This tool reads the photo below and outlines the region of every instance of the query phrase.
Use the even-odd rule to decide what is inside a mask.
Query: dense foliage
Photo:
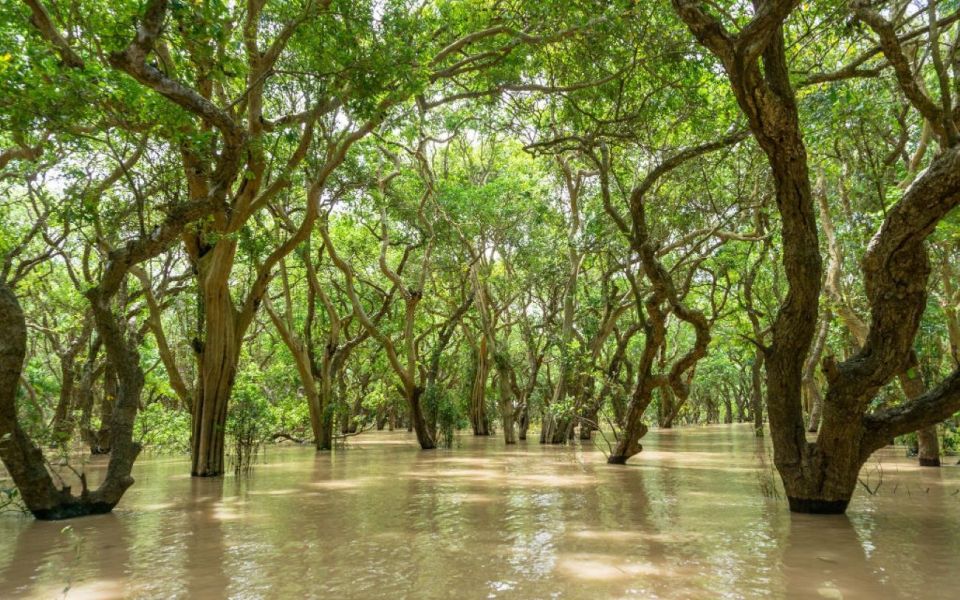
[[[115,505],[141,447],[192,454],[192,475],[208,476],[248,467],[258,446],[278,442],[314,443],[320,451],[366,429],[409,428],[423,449],[454,445],[456,431],[557,444],[593,435],[617,464],[637,453],[648,426],[749,422],[763,435],[768,407],[776,459],[794,510],[833,511],[854,492],[848,480],[875,448],[903,434],[928,463],[958,448],[960,337],[960,199],[960,16],[956,2],[728,2],[405,0],[0,1],[0,248],[4,350],[0,442],[8,471],[27,480],[28,447],[111,454],[118,482],[95,501]],[[74,516],[66,497],[43,491],[38,516]],[[828,473],[840,461],[845,472],[811,483],[808,464]],[[17,304],[23,311],[25,357],[17,358]],[[865,441],[854,447],[829,445],[841,437]],[[806,442],[804,429],[828,438]]]

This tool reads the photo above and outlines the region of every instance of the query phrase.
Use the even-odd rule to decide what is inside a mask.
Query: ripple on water
[[[960,468],[917,469],[896,450],[880,451],[884,482],[876,496],[859,490],[846,518],[790,516],[783,502],[762,496],[760,483],[771,467],[758,464],[757,443],[748,426],[651,431],[642,452],[626,467],[607,466],[600,451],[541,447],[533,441],[506,449],[499,440],[462,438],[461,448],[422,453],[407,433],[360,435],[348,450],[319,455],[302,448],[272,449],[248,479],[195,480],[185,476],[186,462],[146,456],[136,467],[137,483],[113,514],[77,520],[69,527],[6,515],[0,518],[0,597],[18,598],[80,598],[210,598],[389,597],[448,598],[454,589],[461,598],[642,597],[683,598],[776,596],[865,598],[952,597],[960,534]],[[878,476],[874,464],[864,474]]]

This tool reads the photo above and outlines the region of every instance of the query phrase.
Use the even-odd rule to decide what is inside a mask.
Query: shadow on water
[[[609,466],[596,449],[542,447],[534,441],[506,448],[498,439],[463,437],[456,449],[421,452],[405,432],[364,435],[346,450],[317,454],[305,448],[273,449],[248,478],[191,479],[184,460],[148,457],[137,465],[137,483],[113,514],[63,523],[42,523],[6,514],[0,519],[0,598],[87,598],[448,598],[455,589],[459,598],[682,598],[727,597],[865,598],[951,597],[960,536],[960,469],[920,470],[894,450],[880,453],[885,481],[876,496],[859,490],[847,517],[790,516],[783,501],[763,493],[763,478],[773,467],[758,460],[758,443],[747,426],[650,432],[643,451],[625,467]]]
[[[876,598],[890,597],[892,591],[885,580],[884,574],[869,564],[862,541],[850,519],[844,515],[822,516],[792,515],[790,519],[789,532],[783,556],[783,576],[788,598],[846,598],[853,597]]]

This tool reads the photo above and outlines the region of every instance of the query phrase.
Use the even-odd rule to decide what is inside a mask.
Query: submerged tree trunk
[[[721,60],[740,108],[747,117],[756,141],[766,154],[775,184],[777,206],[782,222],[782,258],[789,290],[773,324],[773,342],[766,352],[767,404],[776,464],[792,511],[810,513],[844,513],[855,489],[860,468],[874,451],[890,442],[894,436],[937,422],[960,408],[960,371],[956,371],[936,388],[901,406],[867,412],[878,390],[905,368],[927,299],[926,288],[930,270],[925,241],[940,220],[960,203],[960,149],[943,128],[938,133],[944,149],[886,213],[883,223],[871,241],[861,263],[871,319],[865,345],[854,356],[838,364],[831,360],[823,365],[828,385],[817,442],[807,442],[802,406],[802,368],[815,334],[821,284],[822,266],[806,152],[800,128],[795,94],[791,85],[782,24],[798,2],[773,0],[761,3],[754,19],[733,36],[695,0],[672,0],[675,8],[697,39]],[[895,27],[866,3],[854,3],[851,8],[881,38],[881,51],[894,67],[898,82],[913,106],[926,116],[937,106],[917,85],[913,68],[904,55]],[[931,123],[940,117],[930,114]]]
[[[48,471],[43,453],[27,436],[19,424],[16,411],[16,399],[26,348],[26,322],[16,297],[8,287],[0,284],[0,457],[15,483],[25,504],[36,518],[47,521],[110,512],[133,481],[130,472],[141,447],[133,441],[133,425],[144,380],[135,344],[128,344],[99,287],[93,288],[86,293],[93,307],[96,324],[118,376],[118,395],[109,426],[112,452],[104,480],[96,490],[88,490],[85,477],[81,475],[80,481],[82,488],[79,496],[74,496],[69,486],[57,487]]]
[[[940,467],[941,463],[939,445],[939,437],[936,425],[931,425],[922,429],[917,432],[918,438],[918,455],[919,465],[923,467]]]
[[[436,444],[432,430],[425,418],[422,403],[423,387],[416,386],[408,391],[407,398],[410,411],[410,423],[420,445],[421,449],[432,449],[436,448]]]
[[[198,355],[198,379],[192,417],[193,426],[191,475],[202,477],[223,475],[224,469],[225,434],[228,405],[237,373],[240,347],[236,313],[229,289],[229,276],[236,247],[235,243],[222,241],[199,261],[200,304],[200,317],[203,339],[194,342]]]
[[[936,424],[917,430],[918,446],[918,457],[919,465],[923,467],[941,467],[939,444],[939,438]],[[919,366],[916,353],[911,352],[908,367],[897,375],[903,391],[908,401],[914,400],[920,397],[927,391]]]
[[[106,369],[105,361],[101,361],[98,366],[97,359],[102,344],[100,338],[96,336],[85,362],[76,392],[77,396],[77,404],[81,413],[79,425],[79,432],[83,441],[92,448],[96,440],[96,436],[92,430],[91,423],[95,400],[94,387],[96,382]]]
[[[597,430],[596,424],[599,417],[599,410],[596,404],[586,407],[583,411],[582,417],[580,420],[580,431],[579,438],[583,441],[591,440],[593,431]]]
[[[661,388],[661,392],[659,396],[658,427],[665,429],[671,429],[679,407],[675,405],[675,397],[670,388]]]
[[[333,437],[335,410],[336,406],[333,382],[329,379],[334,375],[328,371],[327,376],[321,378],[321,393],[317,408],[319,416],[318,428],[316,431],[316,448],[319,450],[331,450],[333,447]]]
[[[520,410],[519,409],[518,426],[518,440],[526,441],[530,423],[528,401],[524,401]]]
[[[629,458],[642,451],[642,446],[639,442],[649,430],[642,420],[643,415],[652,398],[652,390],[642,379],[636,386],[625,415],[623,427],[614,450],[607,459],[608,464],[625,464]]]
[[[544,406],[541,422],[540,444],[565,444],[573,425],[573,420],[566,412],[566,408],[563,404],[567,397],[566,370],[562,368],[558,381],[554,389],[553,397],[549,405]]]
[[[755,355],[754,360],[751,366],[751,410],[753,421],[754,432],[757,437],[762,437],[764,434],[764,421],[763,398],[762,379],[764,359],[764,354],[758,349]]]
[[[499,391],[498,396],[498,404],[501,416],[505,444],[515,444],[517,441],[516,424],[516,410],[513,395],[513,391],[510,384],[510,375],[509,366],[505,364],[506,358],[502,355],[498,354],[493,357],[497,372],[498,387]]]
[[[476,350],[474,363],[475,371],[471,389],[469,417],[474,436],[490,436],[489,423],[486,413],[486,384],[489,372],[488,349],[485,335],[481,335],[480,342]]]

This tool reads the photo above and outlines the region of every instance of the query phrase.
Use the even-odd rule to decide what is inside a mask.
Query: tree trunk
[[[105,370],[105,363],[101,362],[98,367],[97,358],[102,342],[98,336],[94,341],[83,368],[79,384],[77,388],[77,405],[81,412],[79,427],[81,439],[91,447],[95,444],[95,435],[90,426],[95,400],[94,388],[96,381]]]
[[[0,457],[17,487],[24,502],[37,518],[43,518],[46,514],[72,499],[69,492],[57,489],[47,471],[42,451],[32,443],[20,426],[16,412],[16,401],[27,345],[27,334],[25,317],[15,296],[9,288],[0,283]]]
[[[407,395],[410,412],[410,421],[422,450],[436,449],[436,444],[423,412],[421,400],[424,389],[416,385]]]
[[[220,255],[210,257],[210,263],[206,263],[207,257],[201,259],[200,270],[202,322],[204,338],[202,342],[198,342],[198,381],[193,409],[192,461],[191,476],[207,477],[223,475],[224,469],[224,453],[227,410],[238,367],[240,343],[234,305],[229,291],[228,278],[235,245],[221,242],[210,253]]]
[[[647,434],[648,429],[642,420],[643,415],[652,400],[652,391],[646,383],[645,377],[636,386],[625,415],[623,428],[613,451],[606,461],[610,464],[625,464],[629,458],[642,451],[642,446],[638,441]]]
[[[133,441],[133,426],[144,380],[135,343],[126,343],[123,331],[98,288],[92,288],[86,294],[93,308],[97,328],[107,349],[109,359],[118,375],[118,395],[109,428],[111,437],[110,444],[113,450],[104,480],[96,490],[88,490],[84,475],[79,479],[82,487],[80,496],[74,496],[69,486],[57,487],[47,469],[42,452],[20,428],[16,412],[16,398],[26,347],[26,325],[23,313],[13,292],[4,285],[0,285],[0,458],[11,475],[28,509],[40,520],[54,520],[94,514],[101,514],[111,511],[132,483],[131,469],[141,447]]]
[[[488,350],[485,336],[481,336],[479,347],[476,354],[474,380],[471,390],[469,416],[474,436],[485,436],[490,435],[489,424],[485,409],[486,391],[486,384],[489,372]]]
[[[676,415],[676,411],[674,405],[675,397],[672,391],[669,387],[665,387],[660,390],[658,410],[658,427],[665,429],[671,429],[673,426],[673,422]]]
[[[595,405],[586,407],[583,411],[583,417],[580,421],[580,429],[579,436],[582,441],[589,441],[592,437],[592,433],[596,428],[596,424],[599,417],[599,408]]]
[[[751,382],[752,386],[751,407],[755,435],[761,438],[764,434],[763,398],[762,381],[762,373],[764,361],[764,355],[762,351],[757,348],[754,361],[751,367]]]
[[[331,348],[327,347],[324,351],[323,357],[319,372],[319,396],[316,408],[318,417],[317,428],[315,432],[318,450],[331,450],[333,446],[333,430],[335,417],[336,401],[335,383],[339,374],[339,366]]]
[[[917,430],[918,444],[918,457],[919,465],[923,467],[941,467],[939,440],[936,424]],[[908,368],[897,375],[907,400],[913,400],[923,395],[926,389],[920,370],[916,354],[911,352]]]
[[[92,320],[85,317],[84,327],[78,338],[74,339],[64,351],[60,352],[61,374],[61,385],[57,407],[51,425],[55,444],[65,445],[71,437],[75,424],[72,418],[72,414],[75,404],[76,374],[76,366],[77,356],[89,340],[92,330]]]
[[[530,422],[528,401],[525,400],[520,411],[518,422],[518,439],[524,441],[526,440]]]
[[[105,364],[103,375],[102,393],[97,406],[101,426],[95,431],[88,427],[84,436],[92,455],[102,455],[109,454],[111,450],[110,441],[110,426],[113,408],[118,394],[118,383],[116,373],[109,360]]]
[[[345,434],[352,434],[358,432],[358,427],[357,418],[363,413],[362,401],[363,397],[362,395],[358,395],[354,402],[353,407],[345,415],[341,429],[341,432]]]
[[[802,380],[807,406],[808,420],[807,431],[812,433],[817,431],[819,427],[823,399],[816,378],[816,367],[820,362],[832,317],[832,311],[826,310],[821,318],[813,345],[804,363]],[[821,215],[826,211],[826,206],[821,206]],[[833,259],[831,259],[831,266],[828,271],[833,269]]]
[[[333,447],[334,415],[334,404],[329,401],[321,405],[321,412],[320,427],[317,439],[317,450],[331,450]]]
[[[941,463],[939,445],[939,437],[936,424],[925,428],[918,431],[918,453],[919,465],[923,467],[940,467]]]
[[[543,411],[541,425],[540,444],[565,444],[568,438],[568,430],[572,425],[572,420],[565,415],[557,415],[550,409],[554,406],[558,406],[564,401],[566,394],[565,374],[562,370],[554,391],[553,401],[548,405],[543,407]]]
[[[517,437],[515,424],[516,414],[515,404],[513,398],[513,391],[510,385],[510,376],[508,367],[500,362],[506,358],[494,356],[495,363],[496,363],[499,393],[498,401],[504,437],[505,444],[515,444],[517,441]]]

